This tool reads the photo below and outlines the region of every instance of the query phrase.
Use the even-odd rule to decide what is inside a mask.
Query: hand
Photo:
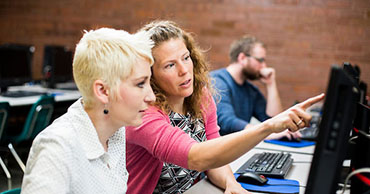
[[[227,185],[225,190],[224,194],[251,194],[251,193],[244,189],[239,183],[235,182],[234,184]]]
[[[275,82],[275,69],[269,67],[265,67],[260,70],[261,79],[260,80],[265,84],[271,84],[271,83]]]
[[[287,129],[287,130],[282,131],[284,132],[270,134],[267,138],[264,139],[268,140],[275,139],[280,139],[284,137],[287,137],[289,140],[294,139],[299,139],[303,136],[302,135],[299,131],[293,132],[292,132]]]
[[[300,129],[300,128],[307,127],[309,124],[312,117],[309,113],[305,112],[307,108],[323,99],[325,95],[321,94],[314,97],[312,97],[301,103],[295,105],[287,110],[264,122],[271,129],[273,133],[278,133],[283,131],[287,129],[292,132],[294,132]]]

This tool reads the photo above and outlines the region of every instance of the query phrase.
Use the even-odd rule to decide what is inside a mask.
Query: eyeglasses
[[[253,57],[255,56],[249,56],[251,57],[258,61],[260,63],[261,63],[265,62],[265,58],[261,57],[262,58]]]
[[[254,56],[250,56],[248,53],[246,56],[251,57],[258,61],[260,63],[262,63],[266,61],[265,58],[262,57],[260,58]]]

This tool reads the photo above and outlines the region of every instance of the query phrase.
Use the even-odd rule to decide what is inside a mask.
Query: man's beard
[[[254,71],[254,69],[250,68],[244,68],[243,70],[243,74],[247,79],[252,80],[258,80],[262,77],[260,73],[258,72],[260,71]]]

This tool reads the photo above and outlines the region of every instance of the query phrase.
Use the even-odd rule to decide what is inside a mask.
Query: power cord
[[[352,176],[360,173],[370,173],[370,168],[361,168],[353,171],[349,174],[347,176],[345,180],[345,182],[343,188],[342,194],[344,194],[345,191],[349,180]]]
[[[359,137],[358,136],[354,136],[352,137],[347,141],[350,143],[355,144],[357,143],[353,140],[355,140]]]

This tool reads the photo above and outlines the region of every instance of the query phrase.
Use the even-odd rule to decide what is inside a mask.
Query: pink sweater
[[[163,162],[172,163],[185,168],[188,168],[188,154],[191,146],[197,142],[182,130],[177,127],[173,127],[170,123],[169,117],[162,111],[155,107],[150,107],[143,119],[143,124],[137,128],[131,127],[126,127],[126,152],[127,168],[129,175],[127,194],[152,194],[157,183],[162,170]],[[219,128],[217,124],[216,106],[212,98],[212,101],[206,109],[206,114],[203,115],[207,139],[211,139],[219,137]]]

